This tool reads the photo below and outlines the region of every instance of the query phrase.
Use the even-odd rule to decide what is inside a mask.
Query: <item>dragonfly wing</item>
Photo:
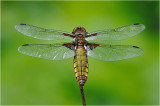
[[[91,36],[85,39],[90,40],[106,40],[110,41],[117,40],[122,40],[133,36],[136,35],[145,29],[145,26],[142,24],[137,24],[139,23],[135,24],[134,24],[126,26],[121,27],[114,29],[105,30],[101,31],[97,31],[96,33],[91,34]]]
[[[69,48],[68,48],[64,46],[61,45],[63,44],[27,44],[20,46],[18,49],[18,51],[24,54],[31,56],[45,59],[52,60],[60,60],[67,59],[74,56],[75,55],[74,51]]]
[[[72,40],[72,38],[68,36],[64,36],[63,33],[67,34],[64,32],[55,30],[42,28],[26,24],[19,24],[15,26],[15,29],[22,33],[23,34],[37,39],[44,40]]]
[[[140,48],[135,46],[127,45],[101,45],[95,46],[95,44],[89,44],[91,45],[87,46],[87,55],[88,55],[96,59],[104,61],[114,61],[126,59],[131,58],[142,55],[143,54],[143,50]]]

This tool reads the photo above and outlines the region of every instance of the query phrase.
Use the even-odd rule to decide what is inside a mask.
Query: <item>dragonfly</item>
[[[84,86],[87,80],[88,72],[88,60],[87,56],[89,56],[96,59],[104,61],[115,61],[136,57],[141,55],[145,52],[139,47],[130,45],[112,45],[104,43],[90,43],[90,41],[113,41],[126,39],[133,36],[138,34],[143,31],[146,27],[142,24],[138,23],[134,24],[133,24],[113,29],[108,29],[95,32],[89,34],[84,27],[75,27],[71,33],[66,32],[58,30],[48,29],[37,27],[32,25],[24,24],[19,24],[15,26],[15,29],[21,33],[30,37],[32,37],[36,39],[45,40],[55,40],[59,41],[63,40],[67,40],[68,42],[63,43],[41,44],[25,44],[19,47],[18,51],[24,54],[31,56],[50,60],[62,60],[74,57],[74,69],[76,80],[78,81],[79,85]]]

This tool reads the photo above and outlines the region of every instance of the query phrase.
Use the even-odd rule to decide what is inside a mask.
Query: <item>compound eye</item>
[[[72,32],[72,34],[75,34],[75,32]]]

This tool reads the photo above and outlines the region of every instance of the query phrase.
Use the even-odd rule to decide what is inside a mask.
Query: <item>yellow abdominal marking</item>
[[[76,50],[76,54],[74,58],[74,69],[76,78],[79,84],[84,85],[87,79],[88,73],[88,63],[86,51],[84,47],[82,46],[78,46]]]

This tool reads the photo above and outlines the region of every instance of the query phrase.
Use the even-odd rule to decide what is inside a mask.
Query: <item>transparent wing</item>
[[[52,44],[27,44],[20,46],[18,49],[18,51],[24,54],[31,56],[45,59],[54,60],[60,60],[67,59],[74,56],[75,55],[74,51],[73,51],[70,49],[66,47],[59,44],[54,45]]]
[[[93,35],[95,34],[96,36],[92,36],[85,39],[90,40],[109,40],[107,41],[120,40],[125,39],[133,36],[136,35],[145,29],[145,26],[142,24],[137,24],[139,23],[135,24],[134,24],[126,26],[121,27],[114,29],[104,30],[95,32],[98,34],[96,35],[94,32]]]
[[[23,34],[37,39],[44,40],[72,40],[72,38],[67,36],[61,35],[64,33],[66,32],[64,32],[55,30],[47,29],[42,28],[26,24],[19,24],[15,26],[16,27],[14,28]]]
[[[97,47],[92,50],[91,51],[88,47],[88,50],[87,55],[88,55],[96,59],[104,61],[114,61],[126,59],[131,58],[142,55],[143,54],[143,50],[140,48],[135,46],[127,45],[101,45]]]

